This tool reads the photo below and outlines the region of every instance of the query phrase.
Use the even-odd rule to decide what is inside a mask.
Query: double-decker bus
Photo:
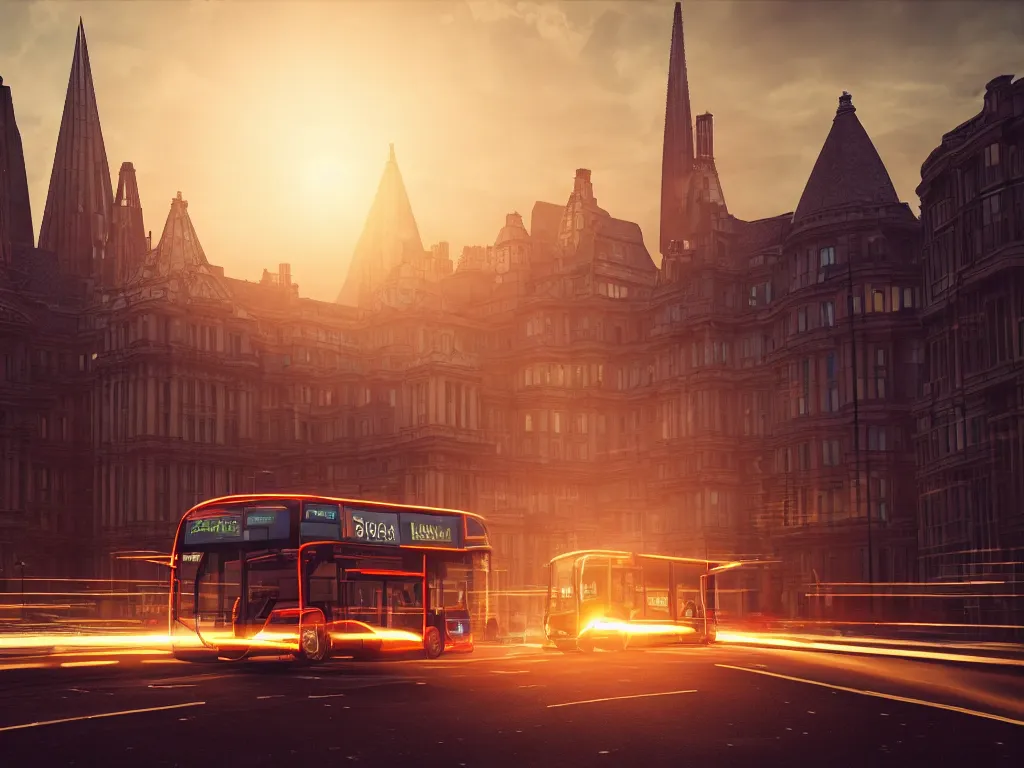
[[[446,651],[467,652],[473,649],[472,625],[485,622],[490,547],[486,525],[480,516],[463,511],[308,495],[254,494],[214,498],[188,510],[179,524],[172,550],[169,609],[169,632],[175,657],[191,661],[237,660],[258,655],[288,655],[310,661],[322,661],[334,654],[357,655],[387,651],[423,650],[431,659]]]
[[[545,613],[545,633],[549,641],[561,650],[623,649],[628,644],[687,642],[712,643],[716,640],[717,574],[740,564],[714,562],[703,559],[644,554],[607,550],[586,550],[562,554],[549,561],[548,604]]]

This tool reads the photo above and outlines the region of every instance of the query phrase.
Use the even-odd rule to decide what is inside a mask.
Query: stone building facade
[[[1003,75],[988,82],[981,112],[946,134],[922,166],[921,197],[923,229],[923,321],[925,374],[915,408],[922,577],[939,582],[971,580],[986,583],[961,610],[973,623],[1020,622],[1024,612],[1024,517],[1019,500],[1024,496],[1024,435],[1021,428],[1024,400],[1024,274],[1024,82]]]
[[[116,194],[110,181],[84,32],[80,27],[39,245],[33,248],[24,167],[9,88],[0,89],[0,246],[0,461],[0,567],[9,578],[20,566],[51,575],[156,576],[180,514],[201,499],[228,493],[289,490],[468,508],[489,517],[495,546],[492,585],[504,594],[499,614],[537,613],[545,560],[567,549],[600,546],[722,558],[765,554],[780,567],[737,580],[728,609],[857,616],[864,602],[820,599],[832,584],[915,580],[920,540],[924,576],[939,576],[929,558],[960,543],[937,539],[928,488],[952,488],[951,465],[923,455],[915,480],[913,446],[933,428],[939,373],[921,374],[956,305],[932,291],[936,216],[948,195],[935,192],[995,134],[1007,136],[1000,212],[1021,204],[1009,179],[1020,177],[1019,88],[1000,81],[999,112],[956,130],[924,167],[925,267],[919,222],[897,194],[846,93],[794,212],[747,222],[730,213],[716,167],[712,115],[691,118],[681,14],[677,3],[672,27],[663,168],[660,265],[648,253],[639,227],[600,208],[590,170],[577,169],[564,203],[536,202],[528,219],[510,212],[491,245],[468,247],[453,261],[447,242],[424,248],[393,148],[337,304],[302,298],[287,263],[254,282],[230,278],[207,257],[181,192],[171,200],[158,241],[147,236],[134,166],[122,163]],[[995,415],[1018,419],[1017,406],[974,405],[991,411],[982,473],[1009,500],[1019,459]],[[1021,244],[1018,231],[983,229],[990,251]],[[1013,283],[974,267],[1003,286],[1005,318],[1014,316]],[[1015,383],[1011,343],[1002,358],[1006,400]],[[992,501],[992,527],[1011,517]],[[972,390],[973,403],[996,403],[987,391]],[[1012,273],[1002,256],[990,263]]]

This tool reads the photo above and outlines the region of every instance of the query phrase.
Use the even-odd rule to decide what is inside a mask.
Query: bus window
[[[608,603],[610,598],[609,581],[609,562],[607,558],[591,558],[583,558],[580,562],[580,598],[583,603],[596,602]]]
[[[705,571],[705,566],[701,564],[677,563],[674,567],[676,614],[678,620],[696,619],[702,616],[702,602],[700,596],[701,577]]]
[[[471,578],[471,566],[467,564],[450,562],[446,566],[443,584],[442,606],[449,611],[467,611],[468,592]]]
[[[551,564],[549,608],[550,615],[575,611],[575,593],[573,585],[573,561],[569,558],[564,558]]]
[[[388,589],[387,602],[389,621],[388,626],[392,628],[421,633],[423,620],[423,592],[421,579],[413,580],[389,580],[387,584]]]
[[[236,551],[210,551],[203,554],[195,575],[196,581],[191,585],[193,598],[198,596],[196,611],[199,615],[201,628],[206,630],[230,626],[235,602],[241,595],[241,580],[240,553]]]
[[[347,608],[348,618],[378,627],[384,626],[382,613],[383,591],[383,581],[343,581],[345,600]]]
[[[670,565],[667,561],[655,560],[645,561],[643,567],[645,599],[645,618],[650,619],[668,620],[670,616],[669,591],[669,575]]]
[[[264,621],[269,618],[271,611],[298,607],[298,584],[296,558],[278,553],[265,553],[263,554],[250,554],[247,559],[248,578],[247,591],[247,622]]]
[[[639,572],[634,566],[625,566],[613,565],[611,569],[612,590],[609,611],[610,616],[624,620],[628,620],[636,617],[638,604]]]

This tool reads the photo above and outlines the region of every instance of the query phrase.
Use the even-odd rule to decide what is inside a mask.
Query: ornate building
[[[713,116],[691,118],[681,14],[677,3],[672,28],[663,164],[660,268],[645,247],[640,228],[600,208],[590,170],[578,169],[564,204],[536,202],[528,221],[510,212],[492,245],[467,247],[454,264],[446,242],[424,249],[393,147],[337,304],[302,298],[287,263],[255,283],[231,278],[209,260],[178,192],[156,243],[147,236],[132,163],[122,164],[115,196],[106,159],[84,33],[80,26],[38,249],[33,247],[24,166],[8,88],[0,89],[0,245],[4,254],[0,276],[0,450],[0,568],[139,577],[148,560],[167,550],[179,515],[201,498],[255,490],[293,490],[468,508],[489,516],[495,547],[492,584],[506,595],[497,610],[505,623],[529,608],[515,597],[544,582],[543,563],[566,549],[600,546],[723,557],[766,553],[782,562],[771,578],[740,577],[725,599],[728,610],[816,611],[827,603],[807,599],[809,584],[913,579],[917,571],[911,404],[921,389],[919,223],[898,196],[846,93],[794,213],[748,222],[730,213],[715,164]],[[864,606],[855,599],[831,602],[833,612],[854,615]],[[938,311],[931,293],[925,322]]]
[[[1024,82],[1005,75],[988,82],[981,112],[948,133],[922,166],[921,201],[924,226],[924,331],[926,374],[916,407],[919,498],[918,505],[922,576],[931,581],[976,581],[991,584],[989,592],[1020,595],[1024,574],[1024,521],[1019,500],[1024,496],[1024,433],[1020,427],[1024,406],[1024,282],[1018,261],[1024,254]],[[1019,622],[1024,606],[1020,598],[977,595],[963,610],[974,622]]]

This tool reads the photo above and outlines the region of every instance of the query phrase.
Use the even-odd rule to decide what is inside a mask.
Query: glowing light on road
[[[719,643],[725,643],[815,651],[829,651],[853,654],[886,656],[913,659],[921,659],[995,665],[1024,666],[1024,660],[1013,658],[918,650],[912,648],[884,647],[815,641],[809,641],[774,635],[763,635],[729,632],[719,632],[717,638]],[[956,644],[944,643],[937,643],[932,646],[956,648]]]
[[[924,700],[873,691],[865,690],[830,684],[825,682],[801,678],[763,670],[717,663],[717,667],[767,676],[861,695],[882,698],[903,703],[908,703],[960,713],[1019,726],[1024,726],[1024,721],[976,710]]]
[[[0,733],[10,731],[74,722],[155,712],[206,705],[206,701],[198,701],[179,704],[104,713],[36,722],[0,727]]]
[[[88,661],[68,662],[61,663],[60,666],[63,668],[93,667],[115,665],[120,662],[117,660],[92,660]]]
[[[696,693],[696,689],[682,690],[618,696],[614,697],[608,697],[555,704],[548,705],[547,708],[557,708],[614,701],[667,696]]]

